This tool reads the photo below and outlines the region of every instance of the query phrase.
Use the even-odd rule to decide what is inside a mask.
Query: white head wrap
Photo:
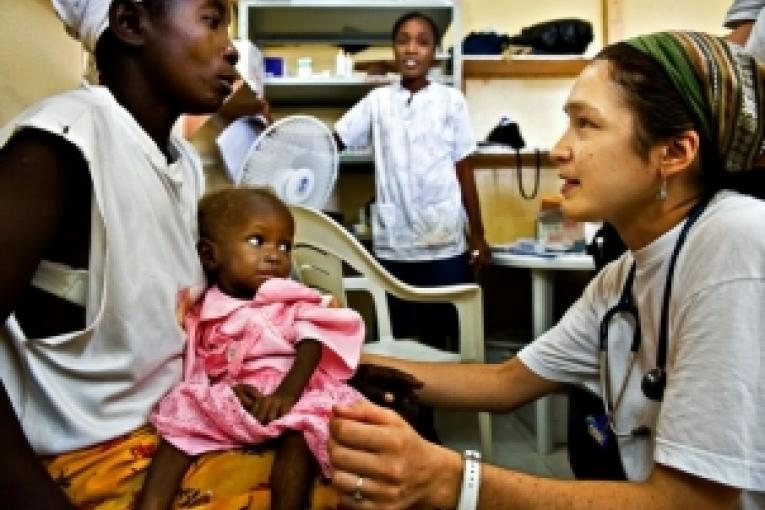
[[[94,53],[97,40],[108,26],[108,12],[112,0],[51,0],[54,8],[71,36],[81,41],[89,52]]]

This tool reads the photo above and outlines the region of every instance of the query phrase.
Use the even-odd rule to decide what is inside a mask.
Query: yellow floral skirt
[[[104,443],[44,460],[45,467],[79,510],[130,510],[134,508],[149,465],[159,443],[159,438],[152,428],[145,427],[129,434]],[[173,509],[218,510],[269,510],[270,474],[274,453],[272,449],[255,447],[238,450],[208,453],[197,458],[187,472],[175,500]],[[338,495],[326,480],[318,479],[311,496],[311,510],[338,509]]]

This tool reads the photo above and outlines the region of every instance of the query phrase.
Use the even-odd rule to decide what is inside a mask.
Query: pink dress
[[[356,312],[346,308],[328,308],[318,292],[299,283],[285,279],[271,279],[264,283],[252,300],[241,300],[225,295],[216,287],[210,288],[201,300],[192,307],[185,319],[185,326],[189,341],[186,352],[183,381],[172,389],[160,402],[152,413],[151,421],[166,440],[188,454],[196,455],[209,451],[235,448],[277,437],[287,430],[301,431],[326,477],[330,474],[327,450],[328,424],[333,404],[351,404],[364,397],[344,382],[353,374],[358,363],[364,336],[364,323]],[[287,414],[265,425],[260,423],[242,407],[231,387],[239,383],[251,384],[264,394],[272,394],[293,364],[296,343],[308,337],[322,343],[321,359],[302,396]]]

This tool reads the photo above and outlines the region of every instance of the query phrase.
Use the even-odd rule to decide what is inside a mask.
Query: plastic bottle
[[[353,76],[354,70],[354,63],[353,58],[350,54],[346,54],[344,57],[345,63],[345,76]]]
[[[341,77],[347,76],[347,69],[346,58],[345,54],[343,50],[339,50],[336,56],[336,76]]]
[[[551,250],[565,250],[564,227],[564,221],[560,206],[560,199],[556,197],[542,197],[536,224],[537,241],[545,248]]]
[[[299,57],[297,60],[297,76],[304,78],[310,78],[312,75],[312,61],[311,57]]]
[[[537,241],[548,250],[557,251],[583,251],[585,246],[584,237],[584,227],[583,223],[564,218],[560,205],[561,201],[561,196],[548,196],[541,198],[539,212],[537,216]]]

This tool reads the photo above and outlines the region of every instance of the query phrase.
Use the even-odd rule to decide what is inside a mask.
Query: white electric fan
[[[338,152],[333,135],[325,125],[314,117],[302,115],[294,115],[282,119],[266,127],[258,136],[243,159],[236,183],[240,185],[263,186],[271,187],[280,198],[289,204],[300,204],[319,209],[324,206],[334,186],[338,171]]]

